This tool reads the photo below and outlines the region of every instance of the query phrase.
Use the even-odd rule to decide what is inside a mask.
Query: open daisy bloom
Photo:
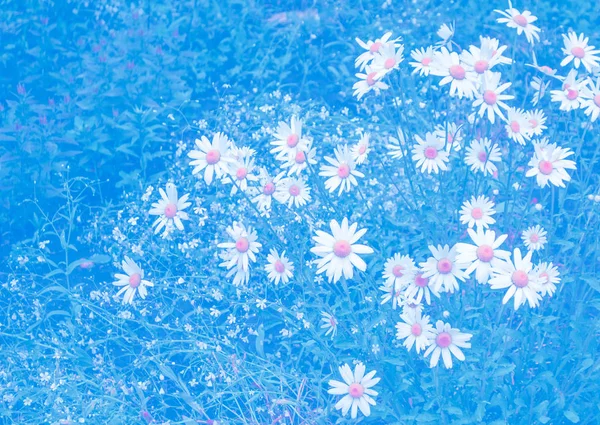
[[[489,72],[483,76],[483,83],[479,92],[477,93],[475,101],[473,103],[474,108],[479,107],[478,113],[481,118],[485,114],[490,122],[494,124],[496,115],[505,121],[505,117],[501,109],[507,110],[510,107],[502,101],[515,99],[513,95],[501,94],[511,86],[511,82],[500,85],[500,81],[501,73]]]
[[[559,147],[554,143],[550,144],[534,143],[535,152],[528,164],[530,168],[526,173],[526,177],[536,177],[537,184],[542,188],[551,183],[556,186],[561,187],[565,187],[564,181],[570,181],[571,177],[566,170],[569,169],[576,170],[576,162],[566,159],[575,153],[569,149],[564,149]]]
[[[561,90],[550,90],[551,98],[552,102],[560,102],[560,110],[568,111],[580,108],[585,101],[584,95],[588,87],[588,78],[585,77],[579,78],[578,71],[574,69],[569,72],[563,83]]]
[[[547,242],[547,233],[540,225],[536,225],[528,228],[522,234],[522,239],[525,245],[529,251],[535,251],[539,250],[543,248]]]
[[[532,15],[531,12],[526,10],[521,13],[516,9],[512,7],[512,4],[509,0],[509,9],[504,11],[498,10],[494,11],[498,13],[504,16],[504,17],[496,19],[498,23],[506,23],[507,27],[517,29],[517,34],[520,35],[524,33],[529,43],[534,45],[534,39],[538,41],[540,40],[539,36],[540,28],[532,24],[537,20],[537,17]]]
[[[508,235],[502,235],[497,238],[493,230],[484,231],[482,228],[478,228],[477,233],[472,229],[468,229],[468,232],[475,245],[463,243],[457,243],[457,261],[463,263],[469,264],[469,266],[465,271],[466,275],[471,275],[474,270],[476,273],[476,280],[481,284],[486,283],[491,275],[493,269],[499,266],[501,262],[509,258],[510,252],[498,249],[506,239]]]
[[[383,276],[386,286],[393,286],[397,291],[403,289],[412,281],[417,270],[414,262],[408,255],[401,255],[397,253],[392,257],[386,260],[384,267]]]
[[[268,262],[265,266],[265,270],[268,274],[268,279],[276,285],[277,285],[281,282],[284,284],[288,283],[290,278],[292,278],[294,269],[293,263],[287,258],[284,251],[279,255],[275,249],[271,249],[267,259]]]
[[[563,52],[566,56],[563,60],[560,65],[565,66],[571,62],[573,62],[574,68],[577,70],[582,63],[589,73],[594,68],[599,66],[600,57],[597,56],[600,50],[595,50],[595,47],[588,44],[589,38],[585,37],[583,33],[578,36],[575,32],[571,31],[566,35],[563,34],[564,44]]]
[[[196,139],[195,144],[198,150],[191,150],[187,156],[191,158],[190,165],[194,166],[192,173],[194,176],[204,169],[204,180],[208,186],[213,182],[213,175],[220,179],[225,173],[227,168],[228,154],[229,148],[231,144],[226,135],[217,132],[213,137],[212,144],[205,135],[200,139]]]
[[[432,288],[437,292],[442,291],[452,293],[459,289],[458,280],[464,281],[467,276],[464,272],[465,265],[457,261],[456,256],[456,245],[451,248],[447,245],[444,246],[438,245],[437,249],[434,245],[428,247],[433,255],[425,262],[419,264],[423,270],[423,277],[431,280]]]
[[[416,49],[411,52],[411,57],[414,61],[409,63],[414,69],[413,74],[418,72],[420,76],[428,76],[431,70],[431,66],[433,61],[434,51],[432,45],[426,48]]]
[[[329,384],[332,388],[328,389],[329,394],[345,396],[337,402],[335,406],[336,410],[341,410],[344,417],[350,410],[352,419],[356,419],[359,409],[364,416],[370,416],[370,405],[376,406],[376,401],[372,398],[379,394],[371,388],[379,382],[381,378],[373,378],[377,371],[372,371],[365,375],[366,368],[364,364],[357,363],[354,374],[347,363],[342,366],[338,369],[344,381],[329,380]]]
[[[371,91],[375,91],[376,94],[379,95],[381,90],[386,90],[390,87],[385,83],[380,80],[380,76],[378,72],[373,68],[371,66],[367,66],[364,71],[364,73],[358,73],[354,75],[360,80],[355,82],[353,86],[354,91],[352,96],[356,96],[359,101],[363,96]]]
[[[471,100],[476,91],[476,84],[477,74],[465,64],[461,60],[459,56],[456,52],[449,52],[446,47],[442,47],[440,51],[435,52],[434,57],[434,64],[430,72],[431,75],[443,77],[439,84],[441,86],[451,83],[449,95],[451,96],[466,97]]]
[[[521,252],[518,248],[515,248],[512,261],[508,260],[502,263],[493,269],[493,275],[489,282],[491,289],[508,289],[502,301],[505,305],[514,295],[514,307],[516,311],[522,305],[528,302],[531,308],[537,307],[541,298],[539,292],[540,290],[536,275],[533,272],[533,266],[531,262],[532,251],[529,251],[525,257],[522,257]]]
[[[146,287],[154,287],[153,283],[147,280],[144,280],[144,271],[132,260],[129,257],[125,256],[122,262],[122,267],[126,274],[116,273],[115,277],[117,281],[113,282],[113,285],[122,287],[115,296],[119,296],[124,293],[123,304],[131,304],[135,295],[139,291],[140,298],[145,299],[147,295],[147,291]]]
[[[342,145],[334,149],[335,159],[327,156],[324,159],[331,165],[323,165],[318,176],[328,177],[325,183],[325,187],[329,192],[333,192],[339,187],[338,195],[345,191],[349,192],[352,187],[358,185],[357,177],[363,178],[364,174],[356,170],[356,164],[353,158],[352,154],[347,145]]]
[[[387,46],[398,47],[398,43],[399,39],[391,39],[392,32],[386,32],[381,38],[371,41],[364,42],[357,37],[355,40],[365,51],[358,56],[355,61],[355,67],[359,68],[362,71],[381,51],[381,50]]]
[[[332,339],[336,336],[338,323],[334,316],[326,312],[321,312],[321,322],[323,322],[320,327],[322,329],[326,329],[325,336],[330,335]]]
[[[150,215],[157,215],[158,217],[151,226],[155,227],[155,235],[164,227],[163,235],[166,236],[172,229],[173,225],[182,232],[184,228],[182,220],[188,220],[189,216],[183,210],[189,207],[192,203],[188,202],[189,194],[185,194],[180,198],[178,198],[177,187],[172,183],[168,183],[166,187],[166,192],[161,188],[158,189],[162,199],[152,204],[152,207],[149,212]]]
[[[516,142],[522,145],[526,145],[526,141],[530,140],[532,132],[531,131],[531,125],[524,110],[511,107],[507,109],[507,115],[505,128],[509,137]]]
[[[549,295],[551,298],[556,290],[556,284],[560,283],[560,274],[556,266],[554,266],[552,262],[548,263],[544,262],[539,264],[535,267],[533,272],[536,276],[539,284],[540,293],[542,296]]]
[[[226,250],[229,255],[225,262],[220,264],[229,270],[235,267],[239,270],[246,272],[249,270],[250,262],[256,262],[256,254],[262,246],[257,240],[257,234],[250,225],[247,229],[243,224],[235,222],[230,226],[226,230],[232,241],[218,244],[218,247]]]
[[[473,228],[474,226],[483,228],[487,228],[497,221],[491,216],[495,214],[494,203],[484,196],[482,195],[475,198],[474,196],[468,201],[464,202],[460,212],[461,214],[460,220],[462,224],[467,224],[469,228]]]
[[[311,200],[310,192],[310,188],[303,177],[288,177],[281,181],[274,196],[279,202],[288,206],[288,208],[295,207],[301,207]]]
[[[470,340],[472,336],[471,334],[463,333],[458,329],[453,328],[448,324],[438,319],[436,326],[433,330],[433,343],[426,349],[424,356],[427,357],[431,354],[430,367],[436,367],[441,356],[445,366],[448,370],[453,367],[452,355],[461,361],[465,361],[465,356],[460,348],[471,348]]]
[[[313,238],[317,245],[309,251],[322,258],[317,261],[317,274],[326,273],[330,283],[339,281],[342,275],[347,279],[352,279],[355,267],[362,271],[366,271],[366,264],[359,255],[374,253],[373,249],[365,245],[357,244],[358,240],[366,233],[367,229],[362,229],[357,231],[357,223],[353,223],[350,227],[347,218],[343,218],[341,226],[335,219],[330,222],[331,234],[318,230]]]
[[[440,139],[435,133],[428,132],[424,141],[420,136],[415,135],[415,139],[417,142],[412,149],[413,154],[412,159],[416,162],[416,166],[423,174],[426,170],[428,174],[434,173],[437,174],[440,170],[447,171],[447,164],[449,161],[449,155],[445,148],[445,144],[444,139]]]
[[[478,140],[473,140],[470,145],[466,150],[465,163],[470,166],[472,171],[479,171],[486,175],[486,174],[493,175],[498,171],[497,166],[493,163],[497,162],[501,162],[501,152],[497,144],[493,144],[489,139],[485,138]]]
[[[294,116],[292,116],[290,125],[284,122],[280,122],[275,133],[275,140],[270,143],[274,146],[270,152],[276,155],[276,159],[283,162],[289,158],[294,158],[296,154],[299,150],[306,150],[307,141],[302,136],[302,130],[303,124],[301,120]]]
[[[585,109],[584,113],[590,117],[591,122],[595,122],[600,115],[600,74],[594,84],[593,81],[589,81],[588,85],[584,88],[582,94],[583,100],[580,107]]]
[[[430,319],[428,315],[422,316],[421,311],[415,310],[414,311],[408,310],[401,314],[402,322],[398,322],[395,326],[397,330],[396,335],[396,339],[404,339],[403,344],[409,352],[414,345],[417,353],[419,353],[427,348],[433,342],[434,336],[434,331],[433,327],[430,323]]]

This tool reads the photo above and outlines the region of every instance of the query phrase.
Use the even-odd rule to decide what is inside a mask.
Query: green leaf
[[[570,410],[564,412],[564,416],[570,421],[573,423],[579,423],[580,419],[578,415],[574,411]]]

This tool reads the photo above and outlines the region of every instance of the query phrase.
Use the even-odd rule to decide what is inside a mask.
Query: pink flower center
[[[491,105],[495,104],[497,100],[497,96],[495,92],[491,90],[486,90],[483,95],[484,102],[489,105]]]
[[[352,251],[351,246],[349,242],[344,240],[339,240],[334,243],[333,251],[336,256],[340,258],[344,258],[348,256]]]
[[[547,160],[543,160],[539,162],[539,169],[541,173],[545,175],[549,175],[551,174],[553,170],[553,163]]]
[[[297,134],[290,134],[287,138],[287,143],[288,147],[293,148],[298,144],[299,140],[299,138]]]
[[[395,277],[399,278],[403,276],[404,275],[403,273],[404,267],[400,265],[395,265],[392,271],[392,272]]]
[[[295,197],[299,195],[300,194],[300,190],[299,186],[298,186],[294,184],[289,187],[289,192],[291,196]]]
[[[546,284],[549,283],[550,279],[548,273],[544,272],[539,275],[542,284]]]
[[[576,46],[571,49],[571,52],[573,56],[580,59],[584,57],[585,55],[585,51],[582,47]]]
[[[375,78],[377,74],[377,72],[372,72],[368,74],[366,79],[368,86],[372,86],[376,84],[376,82],[377,82]]]
[[[272,195],[275,191],[276,188],[274,184],[275,183],[269,182],[267,183],[266,183],[263,189],[263,194],[267,195],[268,196]]]
[[[304,152],[302,151],[298,151],[295,156],[295,162],[298,164],[302,164],[305,162],[306,158],[306,156]]]
[[[281,274],[282,273],[285,271],[285,267],[283,263],[279,260],[277,260],[274,264],[274,268],[276,272]]]
[[[513,17],[514,22],[518,25],[522,27],[526,27],[528,24],[527,18],[520,14],[518,14]]]
[[[172,203],[170,203],[165,207],[164,212],[165,216],[170,219],[174,218],[176,216],[177,212],[177,205]]]
[[[249,247],[249,242],[247,238],[244,237],[240,237],[236,242],[235,246],[237,251],[241,253],[244,253],[248,251]]]
[[[354,383],[349,386],[348,390],[349,394],[352,398],[361,398],[364,392],[364,388],[361,384],[357,383]]]
[[[389,58],[385,60],[384,65],[385,69],[391,69],[395,66],[396,62],[397,61],[393,58]]]
[[[382,45],[382,43],[378,41],[373,43],[372,43],[369,49],[371,53],[375,53],[378,52]]]
[[[494,252],[492,247],[488,245],[482,245],[477,248],[477,249],[476,253],[479,260],[483,262],[489,262],[493,259],[494,255]]]
[[[436,148],[432,147],[426,147],[424,151],[424,156],[429,159],[435,159],[437,156],[438,152]]]
[[[520,270],[516,270],[512,275],[512,281],[514,285],[520,288],[522,288],[528,285],[529,280],[528,276],[525,272]]]
[[[465,78],[466,72],[464,68],[462,66],[458,65],[453,65],[449,68],[449,72],[452,77],[457,80],[462,80]]]
[[[138,273],[133,273],[129,278],[129,283],[130,287],[135,288],[136,288],[140,285],[141,281],[141,275]]]
[[[483,216],[483,211],[481,208],[477,207],[476,207],[472,209],[471,214],[472,218],[476,219],[477,220],[481,219]]]
[[[347,178],[350,174],[350,169],[349,165],[345,164],[341,164],[338,168],[338,169],[337,173],[339,177],[343,179]]]
[[[534,119],[530,119],[529,122],[530,123],[532,128],[536,128],[538,125],[538,121]]]
[[[517,121],[513,121],[510,123],[510,127],[513,133],[519,133],[520,131],[520,125]]]
[[[446,348],[451,345],[452,341],[452,339],[451,335],[447,332],[442,332],[436,336],[436,343],[439,347],[444,348]]]
[[[549,66],[545,66],[545,65],[540,67],[540,70],[545,73],[548,74],[552,75],[554,71]]]
[[[428,284],[429,279],[422,276],[422,274],[418,274],[415,278],[415,285],[422,288],[426,287]]]
[[[217,163],[220,159],[221,155],[219,151],[215,149],[207,152],[206,157],[206,161],[209,165],[213,165]]]
[[[483,74],[487,69],[488,71],[489,66],[488,62],[485,60],[480,60],[475,62],[474,67],[475,71],[479,74]]]
[[[428,57],[424,57],[421,61],[421,64],[424,66],[430,66],[428,65],[432,62],[432,58]]]
[[[485,151],[480,151],[478,154],[478,159],[482,162],[486,162],[487,160],[487,155]]]
[[[243,180],[246,178],[247,174],[247,169],[244,167],[240,167],[236,172],[236,176],[238,180]]]
[[[411,331],[412,335],[416,336],[420,336],[422,333],[422,328],[420,324],[418,323],[414,323],[411,327]]]
[[[451,272],[453,267],[453,265],[451,261],[447,258],[443,258],[438,261],[437,266],[438,271],[442,274],[447,274]]]
[[[577,99],[578,95],[578,91],[574,89],[567,89],[567,96],[566,94],[567,99],[572,100],[573,100]]]
[[[539,238],[537,234],[532,234],[529,239],[530,239],[530,242],[535,243],[537,243],[539,240]]]
[[[596,106],[600,108],[600,94],[598,94],[594,96],[593,100]]]
[[[366,145],[360,145],[358,150],[359,152],[359,154],[363,155],[366,151]]]

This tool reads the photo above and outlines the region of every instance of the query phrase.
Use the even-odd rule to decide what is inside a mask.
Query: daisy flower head
[[[485,284],[491,275],[493,269],[497,267],[503,261],[510,258],[510,252],[498,249],[506,239],[508,235],[502,235],[497,238],[494,230],[485,230],[478,228],[476,233],[473,229],[468,229],[468,233],[474,244],[460,243],[456,244],[457,255],[456,260],[461,263],[468,264],[465,274],[469,276],[475,271],[476,279],[478,283]]]
[[[596,79],[596,83],[590,82],[584,89],[582,94],[583,100],[581,104],[581,108],[585,109],[584,113],[590,117],[591,122],[595,122],[600,115],[600,76]]]
[[[326,189],[331,193],[339,188],[338,195],[345,191],[350,192],[351,188],[358,185],[357,177],[363,178],[364,174],[356,170],[355,163],[352,154],[346,144],[334,148],[335,159],[327,156],[324,159],[331,165],[323,165],[318,176],[328,177],[325,183]]]
[[[293,276],[294,267],[292,262],[287,258],[284,250],[280,255],[275,249],[271,249],[269,254],[267,257],[267,263],[265,266],[265,270],[268,274],[268,279],[277,286],[280,282],[286,285]]]
[[[517,9],[513,8],[511,3],[509,0],[509,7],[506,11],[496,10],[495,11],[504,17],[496,19],[498,23],[505,23],[510,28],[516,28],[518,36],[524,33],[529,43],[533,45],[534,43],[534,39],[538,41],[540,40],[539,36],[540,28],[539,28],[531,23],[537,21],[537,17],[532,15],[530,11],[525,10],[521,13]]]
[[[274,196],[277,201],[288,206],[288,208],[295,207],[297,208],[303,206],[311,200],[310,192],[311,190],[303,177],[288,177],[281,180],[275,193]]]
[[[218,180],[224,175],[227,169],[228,158],[228,154],[231,143],[225,134],[221,133],[217,133],[213,135],[212,143],[205,135],[195,141],[196,149],[189,152],[187,157],[191,158],[190,165],[194,167],[191,174],[195,175],[204,170],[204,180],[207,185],[211,184],[215,175]]]
[[[583,95],[588,85],[588,79],[584,77],[580,78],[578,76],[578,71],[574,69],[569,72],[563,83],[561,90],[553,90],[550,92],[551,96],[551,101],[560,103],[560,110],[568,111],[581,108],[584,101]]]
[[[341,225],[335,220],[330,221],[330,226],[331,234],[318,230],[313,238],[316,243],[315,247],[311,248],[311,252],[321,258],[317,262],[317,275],[325,272],[330,282],[337,283],[343,275],[347,279],[352,279],[354,272],[354,267],[364,272],[366,269],[366,264],[359,255],[370,254],[374,253],[373,249],[365,245],[357,244],[358,240],[366,233],[367,229],[363,229],[357,230],[358,223],[349,224],[347,218],[343,218]]]
[[[388,150],[388,155],[395,159],[401,159],[404,155],[403,148],[406,144],[405,138],[402,129],[397,128],[397,138],[390,135],[388,139],[389,141],[386,147]]]
[[[376,406],[376,401],[372,398],[379,394],[371,388],[380,381],[380,378],[373,378],[377,371],[372,371],[365,375],[366,368],[363,363],[358,363],[355,368],[354,374],[348,364],[345,364],[338,369],[344,381],[344,382],[333,380],[329,381],[330,388],[327,393],[334,395],[344,395],[344,397],[337,402],[335,406],[335,410],[341,410],[344,417],[350,410],[352,419],[356,419],[359,408],[364,416],[370,416],[370,405]]]
[[[386,280],[379,288],[379,290],[383,291],[383,295],[381,295],[381,305],[385,304],[390,301],[392,301],[392,309],[394,310],[400,305],[402,305],[405,299],[404,293],[402,289],[396,289],[394,285],[388,285]]]
[[[118,280],[112,283],[113,285],[122,287],[121,288],[114,297],[117,297],[124,293],[122,304],[132,304],[135,294],[139,291],[139,296],[143,299],[145,299],[147,295],[147,287],[154,287],[153,283],[147,280],[144,280],[144,272],[136,263],[127,256],[125,256],[122,262],[122,268],[126,274],[117,273],[113,276]]]
[[[513,95],[502,94],[511,86],[511,82],[500,84],[501,73],[489,72],[482,77],[482,83],[480,91],[477,92],[475,101],[473,103],[474,108],[479,107],[478,113],[481,118],[485,113],[490,123],[494,124],[496,115],[505,121],[505,117],[501,109],[507,110],[510,107],[503,101],[515,99]]]
[[[371,150],[369,146],[370,141],[370,137],[369,133],[361,133],[360,138],[357,144],[353,146],[351,150],[352,156],[354,160],[357,165],[363,164]]]
[[[443,246],[439,245],[436,247],[432,245],[428,247],[432,254],[425,263],[419,263],[423,271],[423,277],[430,279],[432,287],[436,292],[440,292],[443,288],[443,292],[453,293],[460,288],[457,280],[465,281],[467,276],[464,271],[465,265],[457,261],[456,254],[456,245],[451,248],[447,245]]]
[[[239,155],[228,163],[227,173],[223,178],[223,182],[227,184],[232,184],[230,194],[233,195],[237,193],[238,189],[245,193],[248,189],[248,183],[258,181],[259,179],[258,175],[254,174],[255,169],[256,169],[253,157],[253,151],[241,151]]]
[[[547,118],[546,117],[543,110],[539,109],[534,110],[536,111],[530,111],[526,113],[526,117],[530,123],[531,133],[534,136],[541,136],[546,128],[545,123]]]
[[[435,133],[427,132],[424,140],[419,136],[415,134],[415,139],[417,142],[412,149],[413,154],[412,158],[416,163],[416,167],[421,169],[422,174],[426,171],[429,175],[433,172],[437,174],[439,170],[446,171],[449,160],[449,155],[445,149],[445,144],[444,140],[437,137]]]
[[[449,154],[452,150],[457,152],[461,150],[462,146],[463,137],[461,133],[462,127],[454,123],[446,122],[447,123],[435,125],[435,129],[434,134],[444,142],[446,150]]]
[[[431,294],[439,298],[439,294],[430,284],[430,279],[423,276],[423,270],[419,269],[407,286],[405,292],[405,298],[414,300],[418,304],[422,304],[423,298],[428,305],[432,304],[431,303]]]
[[[450,96],[466,97],[472,99],[476,91],[476,86],[475,84],[477,80],[476,73],[464,64],[457,53],[448,51],[447,47],[443,47],[438,51],[434,53],[434,65],[431,70],[430,74],[443,77],[439,84],[441,86],[451,83]]]
[[[452,46],[450,42],[453,36],[455,31],[454,24],[449,25],[444,23],[439,28],[436,34],[442,39],[435,44],[440,47],[445,45],[451,52]]]
[[[287,174],[290,175],[294,174],[299,175],[302,171],[306,170],[309,165],[314,165],[317,163],[316,158],[316,149],[312,145],[312,140],[307,138],[308,139],[303,139],[303,146],[299,148],[293,156],[289,156],[281,165],[282,169],[287,169]]]
[[[249,271],[250,263],[256,261],[256,255],[262,246],[257,240],[257,234],[251,226],[246,227],[242,224],[234,221],[231,226],[227,227],[226,231],[232,241],[217,244],[219,248],[226,250],[229,256],[220,266],[225,267],[229,270],[234,268],[245,272]]]
[[[407,255],[401,255],[397,253],[392,257],[387,259],[384,266],[383,277],[386,286],[393,286],[397,291],[405,288],[409,282],[413,280],[417,269],[413,260]]]
[[[565,158],[567,158],[575,153],[569,149],[559,147],[554,143],[550,144],[534,143],[534,154],[528,164],[530,168],[526,173],[526,177],[535,177],[539,187],[543,188],[551,183],[555,186],[561,187],[565,187],[564,181],[570,181],[571,178],[566,169],[576,170],[576,162]]]
[[[463,203],[460,211],[461,215],[460,220],[462,224],[466,224],[469,228],[473,228],[475,226],[478,228],[487,228],[497,221],[491,216],[495,214],[494,203],[484,196],[482,195],[477,197],[472,196],[470,200]]]
[[[474,70],[477,75],[484,75],[496,65],[511,64],[513,60],[502,55],[507,48],[507,46],[499,46],[499,41],[494,38],[480,36],[480,47],[478,47],[471,45],[468,50],[464,50],[461,54],[461,59],[466,65]]]
[[[355,40],[362,48],[366,50],[366,51],[359,55],[355,61],[355,67],[360,69],[362,71],[369,64],[384,47],[389,45],[396,46],[398,43],[399,39],[391,39],[392,32],[386,32],[382,37],[373,41],[370,40],[366,42],[364,42],[357,37]]]
[[[166,184],[166,191],[159,187],[159,191],[161,198],[159,201],[152,204],[152,208],[149,210],[149,214],[159,216],[152,225],[155,229],[154,233],[157,234],[164,228],[163,236],[168,235],[174,226],[182,232],[184,228],[182,220],[188,220],[189,216],[184,210],[192,204],[188,202],[189,194],[186,194],[179,198],[176,186],[172,183]]]
[[[509,138],[522,145],[525,145],[527,141],[531,139],[531,125],[524,110],[517,108],[509,107],[507,110],[506,126],[505,127]]]
[[[514,295],[514,307],[516,311],[522,305],[528,302],[531,308],[537,307],[541,298],[539,294],[539,287],[537,277],[533,272],[533,266],[531,262],[532,251],[529,251],[525,257],[522,257],[520,249],[515,247],[513,255],[513,259],[508,259],[493,269],[493,274],[489,281],[491,289],[508,289],[502,301],[505,305]]]
[[[401,314],[402,322],[399,322],[395,325],[396,329],[396,338],[402,340],[404,345],[409,352],[414,344],[417,354],[424,350],[433,342],[434,336],[434,329],[430,322],[430,317],[426,315],[422,315],[421,312],[415,311],[416,312],[408,311]]]
[[[556,290],[556,285],[560,283],[560,274],[556,266],[555,266],[550,262],[544,262],[535,266],[533,273],[536,275],[539,286],[541,296],[545,296],[547,295],[551,297],[553,296]]]
[[[252,198],[252,202],[257,204],[258,211],[264,212],[270,210],[273,198],[281,181],[285,175],[283,172],[274,177],[269,176],[265,168],[261,168],[258,176],[259,178],[259,193]]]
[[[528,251],[537,251],[543,249],[547,241],[547,232],[540,225],[536,225],[530,227],[523,232],[521,237]]]
[[[291,157],[295,157],[296,153],[300,150],[306,147],[307,142],[302,136],[303,122],[293,115],[289,126],[286,122],[279,122],[278,127],[275,133],[275,139],[271,143],[274,147],[269,151],[276,155],[276,159],[280,161],[284,161]]]
[[[434,58],[434,50],[432,46],[428,46],[427,48],[414,49],[411,53],[411,58],[414,60],[408,64],[414,68],[413,74],[418,72],[420,76],[428,76],[430,72],[432,63]]]
[[[359,101],[365,94],[374,91],[376,95],[380,94],[381,90],[386,90],[390,87],[385,83],[380,80],[379,73],[374,69],[370,66],[366,66],[364,72],[355,74],[359,81],[355,82],[353,86],[353,96],[356,96]]]
[[[594,68],[599,66],[600,57],[598,55],[600,50],[595,50],[595,47],[588,44],[589,38],[582,33],[578,36],[575,32],[569,31],[567,35],[563,34],[564,47],[562,50],[566,56],[563,60],[560,65],[565,66],[572,62],[575,69],[578,69],[581,63],[589,73]]]
[[[489,139],[484,138],[479,140],[473,140],[470,145],[466,150],[465,163],[470,166],[472,171],[476,172],[478,171],[484,174],[494,175],[497,171],[497,166],[494,164],[501,162],[501,152],[497,144],[493,144]]]
[[[403,54],[404,50],[404,46],[400,44],[397,48],[393,43],[388,43],[381,47],[375,57],[371,65],[373,69],[377,71],[379,78],[382,78],[389,73],[398,69],[400,64],[404,59]]]
[[[453,328],[448,323],[438,320],[433,331],[433,342],[426,350],[424,356],[427,357],[431,354],[430,367],[436,367],[441,356],[443,360],[444,366],[449,370],[453,365],[452,356],[456,357],[459,361],[465,361],[465,356],[460,348],[471,348],[470,340],[473,334],[462,333],[459,329]]]
[[[320,327],[322,329],[326,329],[325,336],[332,334],[331,335],[332,340],[336,336],[338,323],[334,316],[326,312],[322,312],[321,315],[322,316],[321,321],[323,322]]]

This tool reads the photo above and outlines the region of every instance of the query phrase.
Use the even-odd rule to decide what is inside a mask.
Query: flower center
[[[396,60],[393,58],[388,58],[384,63],[385,70],[386,69],[390,69],[394,67],[396,63]]]
[[[584,57],[585,55],[585,51],[582,47],[576,46],[571,49],[571,52],[573,56],[580,59]]]
[[[353,251],[349,242],[345,240],[340,240],[335,242],[333,249],[334,254],[338,257],[340,258],[344,258],[348,256]]]
[[[534,119],[530,119],[529,122],[530,123],[532,128],[536,128],[538,125],[538,121]]]
[[[247,238],[244,237],[240,237],[236,242],[235,246],[237,251],[241,253],[244,253],[248,251],[249,247],[249,242]]]
[[[354,398],[361,398],[364,392],[364,388],[361,384],[357,383],[354,383],[349,386],[348,391],[351,397]]]
[[[366,151],[366,145],[360,145],[359,148],[359,154],[363,155]]]
[[[478,154],[478,159],[482,162],[486,162],[487,160],[487,155],[485,151],[480,151]]]
[[[238,180],[243,180],[246,178],[247,174],[247,169],[244,167],[240,167],[236,172],[236,176]]]
[[[298,144],[299,140],[299,138],[297,134],[290,134],[287,138],[287,146],[291,148],[293,148]]]
[[[433,60],[429,57],[425,57],[421,60],[421,64],[424,66],[429,66],[432,61]]]
[[[518,25],[522,27],[526,27],[528,24],[527,18],[520,14],[518,14],[513,17],[514,22]]]
[[[447,258],[443,258],[438,261],[437,266],[438,271],[442,274],[447,274],[451,272],[453,267],[453,265],[451,261]]]
[[[411,331],[412,335],[416,336],[420,336],[422,333],[422,328],[420,324],[418,323],[414,323],[411,327]]]
[[[577,99],[578,95],[578,91],[573,89],[567,89],[567,96],[566,94],[567,99],[572,100],[573,100]]]
[[[350,174],[350,168],[348,164],[341,164],[338,168],[338,169],[337,173],[339,177],[343,179],[347,178]]]
[[[488,71],[489,66],[488,62],[485,60],[480,60],[475,62],[474,67],[475,71],[479,74],[483,74],[487,69]]]
[[[547,160],[543,160],[539,162],[539,169],[541,173],[545,175],[549,175],[551,174],[553,170],[553,163]]]
[[[376,80],[375,78],[377,74],[376,72],[372,72],[368,74],[366,80],[368,85],[371,86],[372,86],[376,84]]]
[[[177,212],[177,205],[172,203],[170,203],[165,207],[164,212],[165,216],[170,219],[174,218],[176,216]]]
[[[477,248],[477,249],[476,253],[479,260],[483,262],[489,262],[493,259],[494,255],[494,252],[492,247],[488,245],[482,245]]]
[[[141,281],[141,275],[138,273],[133,273],[129,278],[129,283],[130,287],[135,288],[136,288],[140,285]]]
[[[483,95],[484,102],[489,105],[491,105],[495,104],[497,100],[497,96],[495,92],[491,90],[486,90]]]
[[[299,186],[294,184],[289,187],[289,192],[291,196],[295,197],[299,195],[300,194],[300,190]]]
[[[519,133],[520,131],[520,125],[517,121],[513,121],[510,123],[510,127],[513,133]]]
[[[395,265],[392,271],[392,272],[395,277],[399,278],[403,276],[404,275],[403,273],[404,267],[400,265]]]
[[[369,49],[371,53],[375,53],[378,52],[382,45],[382,43],[378,41],[373,43],[372,43]]]
[[[277,260],[274,265],[274,268],[276,272],[281,274],[282,273],[285,271],[285,267],[283,263],[279,260]]]
[[[306,158],[306,156],[304,152],[302,151],[298,151],[295,156],[295,162],[298,164],[302,164],[305,162]]]
[[[452,341],[452,339],[451,335],[447,332],[442,332],[436,336],[436,343],[439,347],[444,348],[446,348],[451,345]]]
[[[539,240],[539,238],[537,234],[532,234],[530,237],[530,242],[535,243],[537,243]]]
[[[206,157],[206,161],[209,165],[213,165],[217,163],[220,159],[221,155],[219,151],[215,149],[207,152]]]
[[[528,276],[525,272],[520,270],[516,270],[512,275],[512,281],[514,285],[520,288],[522,288],[528,285],[529,280]]]
[[[544,272],[539,275],[542,284],[546,284],[549,283],[550,279],[548,273]]]
[[[594,102],[596,106],[600,108],[600,94],[597,94],[593,99]]]
[[[418,274],[415,278],[415,285],[422,288],[426,287],[428,284],[429,279],[422,276],[422,274]]]
[[[453,65],[449,68],[449,72],[452,77],[457,80],[462,80],[464,79],[466,74],[465,70],[462,66],[458,65]]]
[[[433,147],[427,147],[424,151],[424,156],[429,159],[434,159],[437,157],[438,151]]]
[[[481,219],[483,216],[483,211],[481,208],[477,207],[476,207],[472,209],[471,214],[472,218],[476,219],[477,220]]]
[[[263,194],[267,195],[268,196],[272,195],[275,191],[275,185],[271,182],[267,182],[269,183],[266,183],[263,189]]]

